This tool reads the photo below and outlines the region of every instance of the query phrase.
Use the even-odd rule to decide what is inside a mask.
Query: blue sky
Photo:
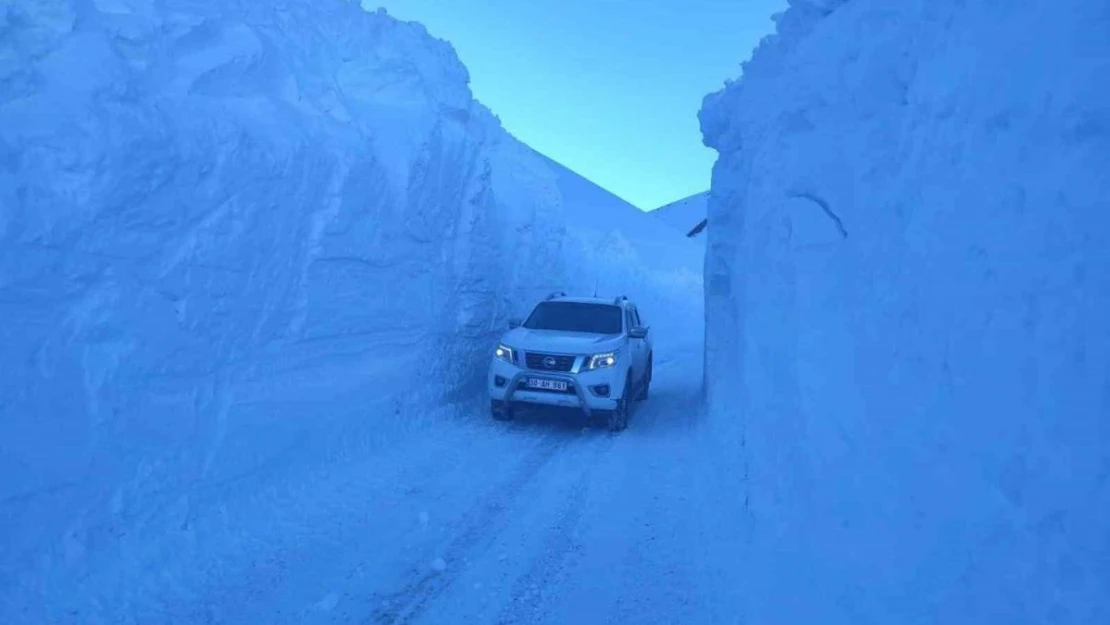
[[[367,10],[382,7],[398,19],[421,21],[434,36],[450,41],[469,70],[474,96],[493,110],[510,132],[529,145],[643,209],[651,209],[708,189],[715,153],[702,145],[696,114],[704,94],[720,89],[725,79],[739,77],[741,66],[761,37],[773,31],[770,15],[785,8],[786,0],[437,0],[362,0]]]

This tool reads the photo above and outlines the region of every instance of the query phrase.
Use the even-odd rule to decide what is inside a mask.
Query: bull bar
[[[575,391],[580,403],[581,408],[587,418],[592,417],[592,412],[589,406],[582,386],[574,376],[563,373],[549,372],[536,373],[532,371],[520,371],[513,376],[508,385],[508,390],[504,400],[507,406],[511,404],[514,395],[521,379],[534,376],[559,380],[568,382]]]

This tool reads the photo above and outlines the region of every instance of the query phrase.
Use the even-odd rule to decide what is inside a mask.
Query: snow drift
[[[422,27],[340,1],[194,2],[187,0],[8,0],[0,9],[0,372],[0,614],[60,622],[63,614],[92,623],[91,605],[122,610],[157,564],[198,549],[197,518],[220,512],[236,492],[256,492],[281,481],[283,472],[305,471],[368,452],[401,430],[419,425],[433,405],[470,396],[484,374],[490,344],[517,306],[555,288],[573,289],[623,262],[600,255],[589,268],[564,253],[578,244],[565,228],[573,198],[561,196],[558,176],[543,159],[508,135],[469,92],[467,72],[448,44],[431,38]],[[698,291],[700,278],[681,293],[687,300]]]
[[[713,174],[706,272],[708,394],[717,426],[735,422],[747,469],[749,552],[743,558],[750,623],[1110,623],[1110,215],[1110,5],[1100,0],[953,3],[793,0],[736,82],[707,97],[700,115],[705,142],[720,153]]]

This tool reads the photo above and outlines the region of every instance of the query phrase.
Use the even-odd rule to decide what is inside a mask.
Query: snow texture
[[[551,289],[622,291],[643,301],[646,316],[673,304],[701,314],[699,251],[677,236],[670,256],[655,252],[671,236],[646,216],[632,215],[569,227],[587,215],[604,215],[622,206],[618,198],[574,198],[577,175],[553,165],[507,134],[492,114],[471,97],[466,70],[447,43],[431,38],[423,28],[343,1],[197,2],[190,0],[0,0],[0,389],[0,618],[4,622],[112,622],[160,607],[146,589],[193,588],[188,580],[211,572],[179,564],[259,545],[265,528],[231,534],[228,505],[250,505],[264,524],[266,504],[293,490],[294,475],[324,477],[337,463],[375,453],[400,436],[449,417],[480,394],[491,345],[511,317]],[[318,595],[323,610],[335,601]]]
[[[690,234],[706,219],[709,196],[709,192],[705,191],[652,210],[650,214],[658,218],[685,236]],[[694,233],[693,237],[704,245],[704,228]]]
[[[747,551],[742,557],[749,623],[1110,623],[1110,48],[1110,5],[1103,0],[937,1],[793,0],[736,81],[706,98],[700,116],[705,142],[720,153],[713,174],[706,271],[708,396],[714,420],[734,423],[746,467]]]

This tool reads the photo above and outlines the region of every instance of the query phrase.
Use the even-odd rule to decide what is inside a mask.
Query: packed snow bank
[[[744,69],[743,79],[708,97],[700,114],[706,143],[721,153],[713,174],[706,273],[708,393],[716,426],[733,423],[747,463],[750,552],[742,557],[752,623],[1110,623],[1110,175],[1110,12],[1103,0],[941,3],[919,0],[894,4],[872,0],[794,2]]]
[[[367,453],[395,433],[419,425],[431,406],[471,394],[486,369],[489,346],[518,305],[578,278],[593,278],[620,263],[565,261],[571,239],[557,173],[531,150],[508,136],[469,92],[466,71],[447,44],[429,37],[423,27],[364,12],[351,2],[198,3],[185,0],[38,0],[0,3],[0,319],[0,614],[58,622],[67,609],[126,602],[150,583],[166,583],[189,567],[165,565],[168,557],[185,562],[204,541],[192,532],[203,514],[219,514],[223,500],[282,483],[283,472],[308,470]]]

